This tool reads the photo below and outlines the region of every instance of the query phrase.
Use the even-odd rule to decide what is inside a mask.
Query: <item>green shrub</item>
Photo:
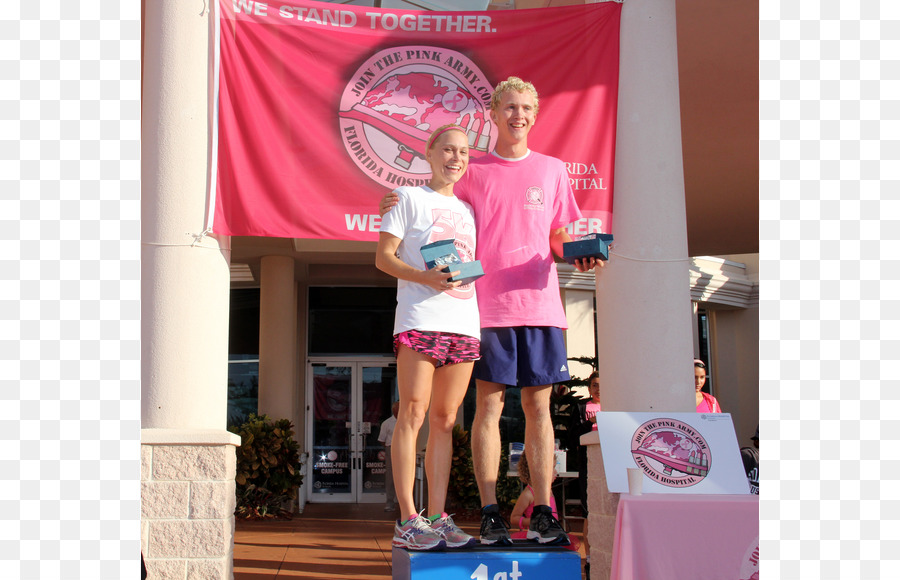
[[[239,435],[242,441],[237,451],[236,480],[237,517],[247,518],[285,516],[291,513],[279,507],[295,498],[297,489],[304,479],[300,469],[299,454],[299,445],[293,436],[293,424],[287,419],[272,420],[266,415],[251,414],[246,422],[239,427],[231,426],[229,430]]]
[[[267,489],[258,487],[252,484],[239,486],[237,492],[237,504],[234,517],[241,519],[258,519],[273,518],[290,519],[293,515],[291,511],[285,507],[293,498],[291,494],[276,494]]]

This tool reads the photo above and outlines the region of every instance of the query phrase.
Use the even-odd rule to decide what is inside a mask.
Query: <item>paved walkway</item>
[[[283,580],[300,578],[311,580],[359,579],[364,580],[391,580],[391,545],[394,518],[399,514],[385,513],[382,504],[306,504],[304,512],[290,521],[237,521],[234,542],[234,580]],[[470,534],[477,536],[479,522],[456,521],[458,525]]]

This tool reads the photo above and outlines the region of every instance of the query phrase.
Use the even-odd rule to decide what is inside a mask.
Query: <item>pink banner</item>
[[[378,200],[397,185],[426,183],[431,171],[423,156],[425,141],[434,128],[453,121],[467,128],[472,156],[489,154],[496,140],[496,128],[489,119],[490,94],[497,83],[514,74],[535,84],[540,96],[539,112],[528,142],[531,149],[560,158],[566,163],[583,219],[570,226],[570,233],[611,232],[618,61],[620,4],[612,2],[559,8],[474,12],[426,12],[378,9],[300,0],[288,5],[270,5],[249,0],[222,0],[220,6],[218,144],[214,230],[218,234],[353,240],[378,240]]]

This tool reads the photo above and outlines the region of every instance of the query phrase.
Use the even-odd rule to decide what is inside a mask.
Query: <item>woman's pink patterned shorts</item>
[[[400,344],[404,345],[418,353],[424,354],[432,358],[437,362],[436,367],[451,364],[476,360],[480,358],[480,341],[474,337],[453,333],[429,331],[410,330],[394,336],[394,354],[396,355]]]

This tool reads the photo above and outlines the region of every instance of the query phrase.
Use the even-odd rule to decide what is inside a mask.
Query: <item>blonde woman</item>
[[[477,540],[461,530],[444,510],[452,455],[452,431],[457,413],[468,386],[474,361],[480,353],[480,322],[474,285],[448,281],[457,272],[440,265],[427,270],[420,252],[422,246],[439,240],[452,239],[462,261],[475,260],[475,222],[471,206],[455,197],[453,187],[468,168],[468,138],[464,129],[456,125],[446,125],[436,130],[428,141],[425,154],[433,172],[427,186],[396,188],[400,203],[382,221],[376,259],[376,267],[398,279],[398,300],[394,330],[394,347],[397,358],[399,400],[400,406],[391,446],[394,485],[401,514],[395,525],[393,545],[411,550],[434,550],[467,547]],[[424,469],[428,482],[428,518],[417,513],[413,497],[416,439],[430,406],[429,430]]]

